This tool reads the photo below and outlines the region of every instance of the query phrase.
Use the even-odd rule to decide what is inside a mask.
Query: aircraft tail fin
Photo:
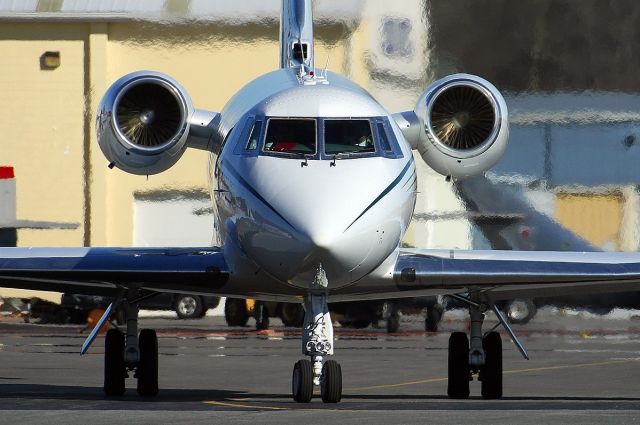
[[[303,73],[314,71],[314,51],[312,0],[282,0],[282,5],[280,25],[280,68],[297,68],[304,65]]]

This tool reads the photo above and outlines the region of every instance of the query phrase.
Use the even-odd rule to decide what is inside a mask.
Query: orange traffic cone
[[[105,311],[104,309],[96,308],[90,311],[87,318],[87,329],[93,329],[98,323]],[[100,334],[106,333],[109,328],[109,323],[107,320],[102,327],[99,332]]]

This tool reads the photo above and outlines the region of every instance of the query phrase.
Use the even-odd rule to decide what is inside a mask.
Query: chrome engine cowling
[[[489,82],[479,77],[467,74],[455,74],[434,82],[422,95],[417,102],[414,112],[420,123],[421,129],[417,148],[425,162],[433,169],[442,175],[458,178],[462,178],[479,174],[491,168],[500,158],[505,150],[508,138],[508,113],[506,104],[500,92]]]
[[[188,136],[189,122],[194,110],[191,100],[186,91],[180,84],[165,74],[149,71],[140,71],[123,76],[111,85],[103,97],[99,106],[97,118],[97,135],[99,146],[111,165],[133,174],[144,175],[156,174],[166,170],[175,164],[184,152]]]

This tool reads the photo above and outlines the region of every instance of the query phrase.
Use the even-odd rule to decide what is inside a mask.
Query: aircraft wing
[[[433,292],[437,293],[478,292],[492,300],[554,296],[574,294],[619,292],[640,290],[640,257],[639,253],[603,252],[501,251],[497,250],[479,251],[411,249],[401,249],[395,265],[393,279],[400,292]]]
[[[330,292],[331,301],[345,301],[459,293],[479,293],[494,301],[524,297],[539,297],[598,292],[606,293],[640,290],[640,255],[635,253],[587,252],[472,251],[454,250],[402,249],[376,272],[353,285]],[[219,248],[0,248],[0,286],[15,288],[114,296],[120,288],[135,286],[149,291],[191,293],[209,295],[222,294],[231,274]]]
[[[119,288],[134,286],[153,291],[164,292],[184,292],[210,294],[222,286],[227,281],[229,274],[222,252],[219,248],[206,248],[0,248],[0,286],[14,288],[101,295],[114,295]]]

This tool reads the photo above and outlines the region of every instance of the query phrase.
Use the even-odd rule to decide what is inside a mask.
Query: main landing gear
[[[481,383],[481,394],[484,399],[498,399],[502,397],[503,391],[503,380],[502,341],[499,333],[494,330],[500,325],[503,325],[526,360],[530,358],[502,314],[493,303],[487,304],[476,302],[466,297],[456,295],[452,297],[468,303],[471,322],[470,327],[470,339],[465,332],[453,332],[450,337],[448,351],[448,397],[456,399],[467,399],[470,394],[470,387],[469,383],[475,375]],[[499,320],[499,324],[485,334],[482,333],[482,326],[485,317],[484,313],[490,306]]]
[[[327,302],[327,289],[328,281],[325,273],[320,265],[305,301],[305,315],[302,333],[302,353],[311,358],[300,360],[294,365],[292,380],[292,394],[295,401],[303,403],[311,402],[313,395],[314,386],[320,386],[322,400],[326,403],[336,403],[341,400],[342,390],[342,376],[340,364],[333,360],[323,361],[325,356],[333,354],[333,329]]]
[[[130,289],[125,303],[126,335],[117,329],[111,329],[106,333],[105,344],[104,391],[107,396],[122,396],[125,391],[125,380],[132,371],[137,379],[137,391],[140,396],[154,396],[158,394],[158,342],[156,332],[151,329],[142,329],[138,335],[138,307],[135,301],[137,290]]]

